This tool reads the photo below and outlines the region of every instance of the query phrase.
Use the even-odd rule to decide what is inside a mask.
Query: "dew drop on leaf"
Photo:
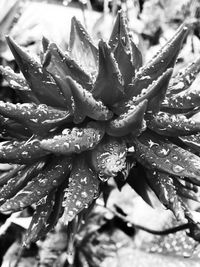
[[[184,171],[184,167],[183,167],[179,165],[174,165],[173,164],[172,169],[175,173],[179,173],[183,171]]]

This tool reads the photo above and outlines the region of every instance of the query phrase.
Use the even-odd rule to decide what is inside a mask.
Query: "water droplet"
[[[56,179],[52,181],[52,185],[54,186],[58,186],[56,185],[58,184]]]
[[[172,155],[171,157],[172,161],[177,161],[179,159],[177,155]]]
[[[184,167],[183,167],[179,165],[174,165],[173,164],[172,169],[175,173],[179,173],[183,171],[184,171]]]
[[[150,165],[152,165],[152,167],[156,167],[158,165],[154,162]]]
[[[74,256],[72,251],[69,252],[69,250],[67,254],[67,259],[70,265],[72,265],[74,261]]]
[[[81,191],[81,197],[83,198],[87,198],[88,196],[87,192],[83,191],[82,193]]]
[[[24,151],[21,153],[22,157],[27,157],[28,156],[28,152],[26,151]]]
[[[157,156],[161,157],[165,157],[169,155],[170,151],[170,149],[166,147],[167,148],[162,147],[158,147],[158,149],[157,147],[155,152]]]
[[[88,183],[88,177],[82,177],[80,180],[80,184],[85,185],[89,184]]]
[[[39,185],[42,187],[46,186],[46,185],[48,181],[48,179],[44,179],[39,181]]]
[[[77,200],[75,204],[77,208],[81,208],[82,206],[82,202],[78,200]]]
[[[100,172],[98,176],[98,177],[102,182],[106,182],[110,177],[106,176],[104,176],[106,175]]]
[[[66,135],[70,134],[71,130],[66,128],[66,130],[65,128],[62,132],[63,135]]]
[[[133,226],[132,223],[128,222],[127,225],[127,227],[132,227]]]
[[[47,216],[46,215],[46,212],[44,211],[43,211],[39,214],[43,217]]]

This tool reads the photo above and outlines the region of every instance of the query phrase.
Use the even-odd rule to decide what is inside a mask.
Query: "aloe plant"
[[[184,198],[199,201],[197,191],[200,184],[199,129],[200,131],[199,110],[200,103],[198,86],[199,58],[184,70],[171,78],[174,65],[183,41],[192,25],[186,24],[181,25],[175,34],[148,63],[142,66],[142,56],[129,34],[123,13],[119,11],[109,42],[100,41],[97,48],[84,28],[76,18],[72,19],[69,51],[63,51],[55,44],[43,37],[43,53],[39,62],[35,60],[10,37],[6,37],[8,44],[23,75],[15,73],[9,68],[0,67],[0,72],[19,96],[21,102],[16,104],[0,101],[0,113],[1,129],[0,162],[13,164],[13,169],[7,173],[0,176],[0,211],[8,213],[19,211],[35,203],[36,209],[26,236],[25,244],[36,241],[48,233],[56,224],[60,217],[73,236],[81,222],[81,218],[87,215],[89,208],[104,190],[108,179],[113,178],[119,186],[127,183],[151,205],[146,190],[150,187],[155,193],[163,205],[172,211],[178,220],[183,221],[187,220],[191,224],[190,234],[198,241],[199,230],[194,217]]]

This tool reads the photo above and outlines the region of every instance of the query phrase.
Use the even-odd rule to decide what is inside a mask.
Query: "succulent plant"
[[[64,52],[55,44],[43,38],[43,51],[40,62],[34,59],[11,38],[7,37],[8,44],[22,73],[15,73],[9,68],[0,67],[0,72],[19,96],[21,102],[16,104],[0,101],[1,140],[0,151],[0,163],[10,163],[12,167],[10,171],[0,175],[0,212],[6,213],[19,211],[35,203],[36,209],[25,240],[26,244],[39,239],[54,227],[60,217],[70,227],[80,221],[81,216],[87,215],[87,210],[102,192],[108,179],[114,178],[118,186],[128,183],[148,202],[150,202],[146,193],[147,188],[151,187],[164,206],[172,210],[177,218],[181,220],[187,219],[192,225],[191,232],[196,239],[198,238],[195,220],[192,213],[183,200],[185,198],[199,200],[197,192],[200,184],[199,129],[200,131],[199,112],[200,101],[198,85],[200,68],[199,59],[171,79],[174,65],[183,41],[191,25],[182,24],[175,34],[147,64],[142,67],[142,56],[129,34],[123,13],[119,12],[109,42],[100,41],[97,48],[79,21],[72,19],[69,51]]]

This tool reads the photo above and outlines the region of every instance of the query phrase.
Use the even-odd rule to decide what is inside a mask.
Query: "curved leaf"
[[[83,88],[73,80],[72,81],[71,77],[67,77],[67,81],[69,82],[70,88],[73,96],[74,102],[74,122],[77,123],[81,122],[84,118],[84,116],[87,116],[95,120],[106,121],[104,120],[109,120],[113,115],[112,111],[110,111],[101,101],[97,101],[93,96],[92,93],[89,92]]]
[[[72,128],[72,130],[68,129],[64,129],[62,133],[62,135],[57,135],[55,136],[51,139],[45,139],[41,140],[40,145],[42,149],[56,153],[63,154],[80,153],[86,150],[90,150],[92,149],[100,142],[104,135],[104,128],[94,122],[90,122],[87,126],[86,128]]]
[[[126,112],[122,114],[118,117],[108,122],[106,126],[106,131],[109,135],[114,136],[124,136],[130,133],[135,136],[139,135],[144,129],[144,115],[146,111],[148,103],[148,100],[145,99],[136,106],[132,105],[127,112]]]
[[[73,16],[71,23],[70,44],[69,42],[70,55],[90,74],[96,74],[98,61],[98,51],[96,47],[94,45],[90,37],[84,28],[78,20],[74,17]]]
[[[17,45],[11,37],[7,37],[7,42],[12,52],[19,67],[27,81],[31,89],[36,96],[39,100],[42,103],[53,106],[54,107],[61,107],[65,108],[65,103],[63,97],[53,79],[48,72],[44,69],[42,67],[38,62],[29,56],[21,47]]]
[[[158,170],[171,174],[175,176],[183,177],[187,177],[191,182],[195,184],[200,185],[200,158],[194,154],[178,146],[167,141],[160,136],[146,131],[145,133],[144,133],[134,141],[135,149],[135,156],[140,163],[144,166],[149,169]]]
[[[58,186],[68,177],[71,167],[71,157],[55,157],[50,160],[43,170],[36,176],[20,191],[12,198],[6,201],[0,208],[0,212],[16,211],[20,210],[32,204],[37,202],[41,199],[47,195],[54,189]]]
[[[66,224],[68,222],[72,221],[77,214],[85,208],[89,208],[87,207],[92,203],[93,199],[97,198],[99,191],[99,186],[100,182],[97,177],[97,175],[87,166],[86,159],[82,156],[78,156],[80,157],[77,157],[73,164],[73,167],[70,175],[68,188],[65,191],[63,206],[64,206],[64,213],[62,218],[64,223]]]
[[[110,48],[108,46],[105,42],[101,41],[99,43],[99,69],[94,86],[93,90],[92,88],[92,93],[95,99],[99,99],[100,100],[106,105],[111,106],[122,98],[124,94],[123,84],[124,82],[117,63],[114,58]]]

